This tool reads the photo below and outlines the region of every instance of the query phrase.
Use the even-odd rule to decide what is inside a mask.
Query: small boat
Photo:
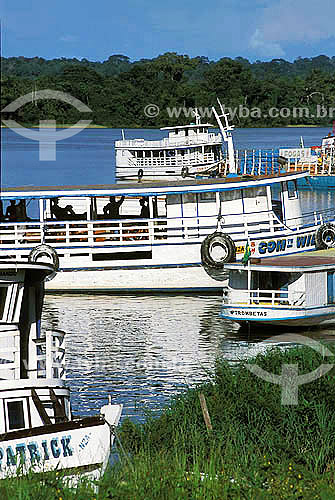
[[[123,139],[115,141],[116,165],[116,179],[144,179],[148,180],[163,179],[176,179],[197,173],[209,173],[218,168],[222,161],[222,140],[221,135],[208,130],[214,127],[211,123],[201,123],[199,113],[194,109],[196,121],[187,125],[161,128],[160,130],[168,132],[168,137],[160,140],[146,140],[142,138],[130,139],[125,139],[123,131]]]
[[[229,280],[228,287],[224,291],[221,317],[238,323],[242,325],[270,325],[283,327],[302,327],[316,325],[335,318],[335,249],[311,252],[307,254],[286,256],[264,259],[249,259],[247,266],[240,263],[231,263],[224,266],[229,273]]]
[[[110,451],[114,438],[113,429],[118,423],[122,409],[122,405],[108,403],[100,409],[100,414],[84,418],[74,418],[71,413],[70,392],[65,380],[65,362],[64,333],[58,330],[44,332],[41,328],[41,316],[44,293],[44,280],[53,275],[54,269],[50,264],[14,262],[0,262],[0,454],[0,479],[27,473],[28,471],[39,472],[56,469],[62,471],[71,481],[75,481],[78,474],[97,480],[104,471],[108,463]]]

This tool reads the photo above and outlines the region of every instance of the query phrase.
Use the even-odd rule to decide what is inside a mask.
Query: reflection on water
[[[47,295],[45,300],[44,317],[44,328],[59,328],[66,331],[67,367],[67,376],[72,392],[73,411],[82,415],[94,413],[98,407],[106,403],[108,394],[112,396],[113,401],[124,404],[124,415],[142,419],[147,408],[156,411],[166,404],[172,395],[207,378],[212,371],[217,357],[223,357],[233,363],[265,351],[268,346],[267,339],[273,335],[272,329],[251,333],[239,331],[238,326],[219,317],[221,297],[169,296],[155,297],[121,296]],[[324,328],[313,329],[302,333],[318,338],[335,335],[335,325]]]

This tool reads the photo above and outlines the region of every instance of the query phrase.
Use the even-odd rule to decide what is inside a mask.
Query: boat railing
[[[199,163],[214,163],[217,159],[214,153],[207,153],[195,152],[191,154],[184,155],[153,157],[149,157],[141,158],[137,157],[128,158],[128,162],[129,166],[140,167],[149,167],[147,166],[155,167],[178,166],[182,166],[186,165],[189,166],[194,164],[195,165]]]
[[[155,148],[153,149],[172,147],[182,145],[193,145],[202,144],[213,143],[222,144],[222,138],[220,134],[210,133],[203,133],[192,136],[187,136],[171,137],[165,138],[161,140],[151,140],[151,141],[142,139],[122,140],[115,141],[115,148]]]
[[[232,306],[256,305],[260,306],[264,305],[268,306],[285,307],[289,306],[300,307],[304,307],[306,294],[304,293],[306,292],[282,290],[272,290],[248,289],[244,290],[236,289],[227,289],[223,291],[224,300],[224,304]]]
[[[32,362],[31,372],[36,373],[36,378],[54,378],[65,379],[65,332],[58,330],[46,331],[44,336],[41,337],[34,340],[36,347],[36,365],[32,359]],[[35,364],[36,369],[33,368]]]
[[[292,158],[287,160],[287,172],[293,172],[308,171],[310,175],[335,175],[335,146],[331,146],[326,148],[320,149],[318,150],[317,155],[314,155],[308,158]]]
[[[273,210],[254,212],[246,214],[236,213],[217,216],[215,213],[206,215],[167,217],[148,219],[138,217],[119,219],[75,220],[34,222],[30,221],[17,223],[5,222],[0,223],[0,250],[6,250],[10,248],[11,252],[25,250],[44,243],[57,249],[66,246],[71,248],[94,247],[103,246],[110,243],[114,245],[152,245],[156,240],[168,239],[172,241],[176,239],[203,238],[217,229],[232,236],[235,241],[256,237],[264,233],[277,235],[279,231],[287,232],[314,227],[335,220],[335,208],[313,211],[282,221]]]

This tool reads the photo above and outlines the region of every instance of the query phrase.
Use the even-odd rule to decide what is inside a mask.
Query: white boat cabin
[[[201,123],[198,119],[196,123],[192,123],[188,125],[161,128],[160,130],[169,132],[167,137],[160,140],[126,139],[115,141],[116,163],[116,176],[118,179],[143,178],[150,179],[186,177],[189,173],[204,172],[218,165],[222,158],[222,136],[208,130],[214,126],[208,123]]]
[[[60,273],[46,285],[49,290],[151,291],[156,284],[161,283],[160,291],[189,290],[193,291],[218,287],[218,283],[209,272],[209,268],[222,269],[225,262],[242,258],[249,241],[253,256],[296,252],[315,245],[315,233],[319,226],[334,219],[334,209],[329,209],[319,213],[303,213],[296,184],[297,179],[304,179],[305,173],[255,177],[234,177],[222,179],[184,181],[161,183],[145,183],[102,186],[90,186],[23,188],[9,188],[2,192],[2,221],[0,225],[0,259],[25,259],[36,260],[35,247],[42,245],[50,247],[54,264],[59,263]],[[200,265],[205,264],[206,272]]]
[[[65,356],[64,333],[59,330],[50,332],[41,330],[41,317],[44,294],[44,280],[54,276],[54,267],[48,264],[2,261],[0,265],[0,479],[25,473],[29,471],[38,472],[53,469],[59,470],[66,469],[67,478],[74,484],[77,480],[77,474],[83,474],[93,479],[98,479],[107,466],[114,435],[112,430],[118,423],[123,406],[107,404],[100,409],[100,414],[94,416],[78,419],[72,418],[70,403],[70,392],[65,380]]]
[[[228,264],[224,267],[229,273],[228,287],[224,291],[224,296],[221,316],[226,319],[230,319],[241,324],[259,323],[283,326],[305,326],[321,323],[335,317],[335,250],[325,250],[302,255],[287,256],[265,259],[251,259],[246,266],[240,263]]]
[[[5,262],[0,262],[0,416],[0,435],[16,430],[37,427],[43,425],[67,421],[70,417],[69,389],[65,387],[64,348],[64,334],[60,331],[42,333],[41,328],[41,315],[44,291],[43,280],[54,272],[53,267],[47,264],[36,264]],[[1,439],[0,441],[0,457],[1,455]]]

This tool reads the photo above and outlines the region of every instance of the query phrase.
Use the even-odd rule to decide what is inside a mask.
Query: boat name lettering
[[[71,434],[60,438],[56,437],[49,440],[43,440],[40,444],[34,441],[28,442],[17,443],[14,448],[10,445],[5,448],[0,447],[0,471],[3,465],[12,466],[25,464],[26,460],[30,460],[30,462],[51,460],[49,458],[55,458],[72,456],[74,452],[70,444],[71,438]]]
[[[314,232],[309,234],[300,236],[296,236],[295,238],[286,238],[275,240],[265,241],[261,241],[258,246],[259,253],[263,255],[266,254],[285,252],[286,249],[295,248],[299,249],[308,247],[315,246],[315,236]]]
[[[241,310],[231,310],[230,312],[232,315],[239,316],[261,317],[265,317],[267,316],[267,312],[265,311],[251,311],[245,310],[247,311]]]
[[[244,253],[245,251],[245,246],[241,245],[242,246],[237,246],[236,249],[236,253]]]

